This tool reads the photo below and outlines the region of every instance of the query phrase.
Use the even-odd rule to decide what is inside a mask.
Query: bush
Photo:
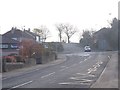
[[[34,58],[38,57],[42,55],[42,52],[43,54],[45,50],[44,47],[40,44],[38,43],[33,40],[24,40],[20,43],[21,47],[19,51],[20,56],[21,55],[23,59],[33,58],[34,56]]]

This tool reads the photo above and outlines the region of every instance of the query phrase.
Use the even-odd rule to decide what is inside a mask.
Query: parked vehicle
[[[88,45],[84,47],[84,51],[87,52],[91,52],[91,49],[89,45]]]
[[[23,62],[22,57],[19,55],[15,53],[12,53],[6,56],[4,56],[1,58],[7,62]]]

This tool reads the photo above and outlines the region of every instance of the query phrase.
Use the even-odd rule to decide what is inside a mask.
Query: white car
[[[84,51],[87,52],[91,52],[91,50],[90,45],[89,47],[88,45],[84,47]]]

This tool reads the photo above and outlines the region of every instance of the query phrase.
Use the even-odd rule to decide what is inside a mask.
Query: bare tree
[[[62,24],[57,24],[59,25],[55,25],[59,33],[58,35],[60,40],[60,43],[62,39],[62,35],[63,29],[64,29]]]
[[[50,32],[46,26],[42,26],[39,28],[34,28],[33,32],[42,37],[42,40],[45,42],[48,37],[50,37]]]
[[[74,26],[69,24],[65,24],[62,26],[64,30],[63,32],[66,34],[68,41],[68,43],[70,43],[70,39],[77,31],[78,30],[74,27],[72,27]]]

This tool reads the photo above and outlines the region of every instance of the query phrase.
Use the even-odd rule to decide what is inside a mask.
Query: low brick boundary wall
[[[37,59],[31,58],[30,58],[24,62],[10,63],[4,63],[4,65],[2,65],[2,72],[6,72],[11,71],[17,69],[28,67],[33,66],[37,64],[43,64],[47,63],[51,61],[54,61],[56,58],[55,59],[56,55],[52,53],[51,54],[42,56],[42,57],[43,58],[39,59],[41,63],[36,63],[39,62],[35,60]]]
[[[49,54],[47,57],[47,55],[42,57],[41,63],[43,64],[47,63],[51,61],[53,61],[56,59],[55,56],[56,58],[55,54]]]
[[[12,70],[22,68],[24,67],[24,63],[7,63],[3,66],[5,67],[2,67],[3,72],[11,71]]]

